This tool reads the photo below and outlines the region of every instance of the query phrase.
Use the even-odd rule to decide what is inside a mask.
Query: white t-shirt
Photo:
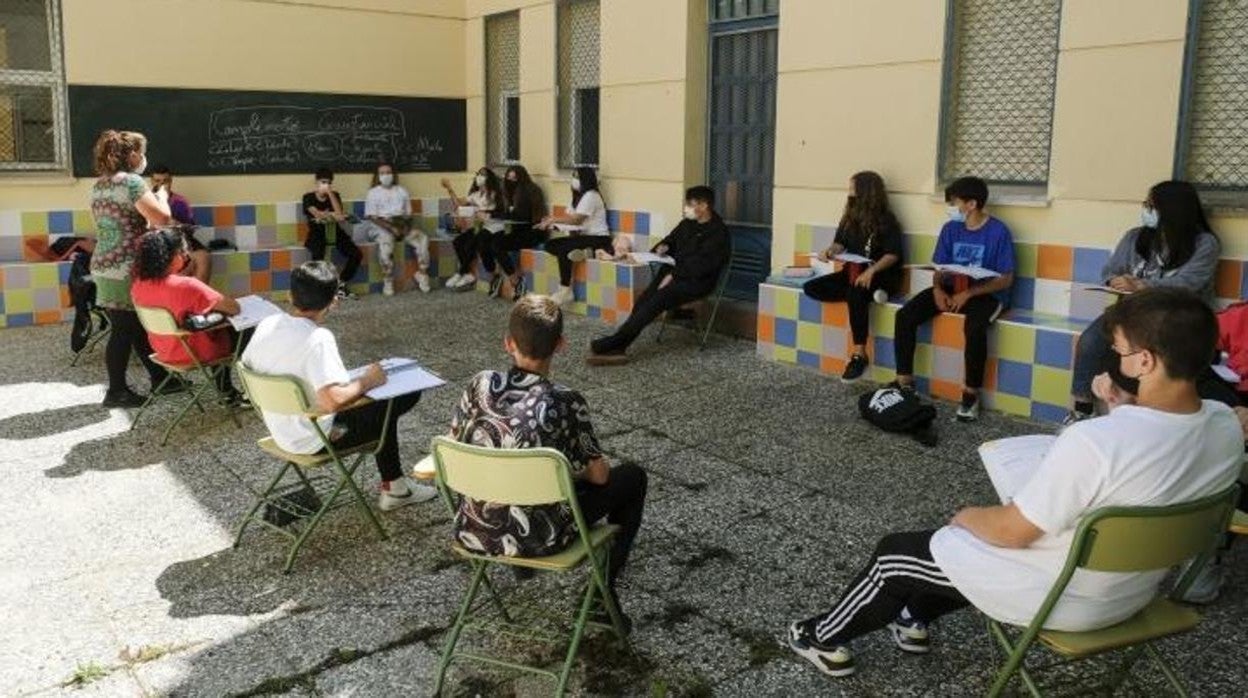
[[[609,235],[610,231],[608,225],[605,204],[598,190],[590,190],[582,195],[574,210],[575,213],[587,216],[581,225],[583,235]]]
[[[366,196],[365,205],[365,217],[372,216],[386,217],[411,215],[411,198],[409,192],[401,186],[395,185],[388,188],[378,185],[369,189]]]
[[[350,383],[351,379],[343,363],[333,333],[310,320],[283,313],[265,318],[258,326],[242,357],[243,364],[254,371],[267,374],[293,376],[302,383],[310,405],[315,405],[315,393],[327,385]],[[272,438],[281,448],[294,453],[309,454],[321,451],[323,444],[307,418],[297,415],[282,415],[261,413]],[[333,414],[318,419],[318,424],[327,435],[333,423]]]
[[[1045,533],[1025,549],[1000,548],[982,541],[961,527],[945,526],[932,537],[931,551],[935,561],[957,589],[976,607],[996,620],[1017,625],[1028,625],[1064,566],[1080,518],[1089,511],[1106,506],[1162,506],[1212,495],[1236,481],[1244,453],[1243,433],[1233,412],[1223,404],[1206,400],[1199,412],[1183,416],[1138,406],[1122,406],[1105,416],[1067,427],[1013,501],[1025,517]],[[1045,627],[1068,631],[1098,629],[1127,619],[1153,599],[1166,570],[1137,573],[1111,573],[1077,569]]]
[[[495,197],[491,195],[484,189],[479,189],[469,193],[465,198],[469,205],[477,209],[478,212],[491,212],[495,210],[496,206]]]

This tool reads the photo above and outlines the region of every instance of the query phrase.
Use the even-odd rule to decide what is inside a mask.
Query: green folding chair
[[[473,575],[443,649],[434,695],[440,695],[448,668],[454,660],[469,660],[547,676],[557,681],[556,696],[564,695],[569,674],[586,626],[609,628],[627,646],[627,638],[618,608],[606,590],[606,575],[611,541],[620,527],[608,524],[590,527],[583,516],[576,497],[570,464],[560,452],[547,448],[519,449],[495,449],[460,443],[446,437],[434,437],[432,445],[437,485],[454,516],[459,496],[511,506],[528,506],[566,502],[573,515],[578,538],[564,551],[545,557],[490,556],[467,550],[456,541],[451,544],[452,551],[469,562]],[[462,630],[472,627],[552,644],[563,642],[565,635],[550,630],[516,623],[499,593],[489,581],[487,570],[492,564],[566,573],[588,568],[585,590],[570,630],[565,657],[560,672],[456,649]],[[475,601],[485,585],[499,618],[486,617]],[[610,626],[589,621],[589,613],[596,603],[604,606],[611,620]],[[535,607],[525,610],[566,622],[566,617],[556,616]]]
[[[392,402],[388,402],[381,435],[378,440],[346,449],[336,449],[317,421],[323,414],[313,411],[300,381],[292,376],[277,376],[254,372],[240,362],[237,366],[245,389],[254,407],[262,413],[297,416],[308,419],[323,445],[323,451],[312,454],[298,454],[283,450],[270,436],[257,441],[261,450],[281,461],[283,465],[263,490],[256,490],[239,478],[255,497],[253,504],[238,524],[234,547],[238,547],[249,524],[256,522],[293,540],[282,572],[289,573],[301,547],[329,510],[353,503],[360,515],[376,532],[382,540],[388,539],[388,533],[354,480],[355,472],[367,456],[376,454],[386,436]],[[305,472],[328,466],[334,476],[329,487],[317,488]],[[272,521],[261,512],[262,508],[280,512],[291,521],[283,525]],[[290,495],[300,491],[315,493],[316,497],[301,499]],[[288,472],[296,474],[296,481],[284,486],[282,482]],[[343,459],[356,456],[348,466]]]
[[[1148,654],[1180,695],[1188,695],[1181,681],[1152,643],[1159,639],[1194,629],[1201,619],[1197,612],[1160,595],[1131,618],[1109,627],[1085,632],[1045,631],[1044,625],[1077,569],[1107,572],[1139,572],[1165,569],[1197,557],[1169,596],[1177,599],[1185,592],[1226,531],[1239,492],[1236,484],[1220,493],[1190,502],[1160,507],[1106,507],[1090,512],[1080,522],[1064,567],[1029,626],[1020,633],[1008,630],[1004,624],[988,618],[989,633],[1008,655],[988,695],[1000,696],[1016,673],[1032,696],[1043,695],[1023,661],[1028,651],[1037,640],[1062,657],[1056,663],[1034,668],[1039,671],[1120,649],[1130,650],[1103,689],[1110,694],[1128,678],[1131,669],[1143,652]]]
[[[730,251],[728,260],[721,271],[715,287],[711,294],[699,300],[710,304],[711,312],[705,326],[702,330],[699,345],[699,350],[705,349],[710,334],[713,329],[721,301],[733,270],[735,252],[730,238]],[[656,337],[656,343],[661,343],[663,334],[668,322],[669,313],[665,312]]]
[[[166,377],[152,390],[132,421],[130,429],[134,429],[145,412],[160,396],[161,389],[176,377],[185,380],[197,374],[204,378],[201,384],[192,384],[187,392],[189,398],[173,421],[166,427],[161,442],[162,446],[166,444],[171,432],[183,419],[193,405],[202,413],[207,413],[200,399],[201,395],[210,391],[216,393],[221,403],[225,403],[229,397],[218,385],[211,369],[231,366],[234,362],[233,354],[208,362],[200,361],[186,339],[192,333],[181,328],[171,313],[166,308],[141,306],[136,305],[135,310],[145,331],[152,335],[175,337],[192,361],[178,364],[163,361],[154,352],[149,358],[167,371]],[[235,410],[227,406],[228,413],[237,428],[243,427]]]

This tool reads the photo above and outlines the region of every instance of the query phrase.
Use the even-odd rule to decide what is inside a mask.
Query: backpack
[[[926,446],[936,446],[936,434],[932,426],[937,414],[935,407],[922,401],[911,391],[904,391],[894,387],[886,387],[862,394],[859,399],[859,411],[865,420],[887,432],[909,434]]]
[[[96,287],[90,276],[90,267],[91,254],[80,250],[73,254],[68,284],[71,303],[75,310],[71,330],[70,344],[72,352],[77,354],[85,348],[91,336],[102,329],[93,327],[92,310],[95,306]]]

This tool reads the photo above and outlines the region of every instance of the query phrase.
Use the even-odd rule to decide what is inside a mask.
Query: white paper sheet
[[[228,321],[236,330],[240,331],[257,326],[264,318],[283,312],[281,308],[261,296],[255,295],[249,295],[237,299],[241,307],[239,314],[229,317]]]
[[[392,357],[379,361],[387,377],[386,383],[367,392],[367,396],[375,400],[387,400],[398,396],[444,386],[446,382],[436,375],[424,369],[413,359],[406,358]],[[349,375],[354,380],[363,375],[368,366],[363,366],[350,370]]]
[[[871,265],[873,262],[870,258],[860,255],[845,252],[834,255],[833,259],[844,262],[858,264],[864,264]]]
[[[915,265],[906,265],[910,268],[912,268],[956,274],[966,276],[976,280],[980,280],[999,277],[999,273],[987,268],[953,264],[919,264]]]
[[[666,255],[662,255],[646,252],[633,252],[630,256],[634,262],[642,264],[657,263],[674,266],[676,262],[672,257]]]

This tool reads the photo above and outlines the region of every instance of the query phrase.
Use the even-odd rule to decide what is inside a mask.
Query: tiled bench
[[[1101,283],[1100,272],[1111,251],[1104,249],[1016,242],[1016,277],[1012,291],[1012,306],[995,324],[989,336],[989,355],[982,398],[986,407],[1043,421],[1060,421],[1068,407],[1074,347],[1078,334],[1114,300],[1107,294],[1085,290],[1084,286]],[[821,303],[805,296],[800,289],[805,279],[772,278],[760,286],[757,351],[764,358],[806,366],[834,375],[843,371],[851,345],[845,303]],[[964,341],[961,316],[945,314],[920,328],[915,359],[915,380],[921,391],[953,401],[960,397]],[[871,327],[874,334],[867,345],[872,362],[867,378],[882,382],[893,379],[896,365],[892,338],[895,314],[909,295],[931,285],[931,272],[906,270],[905,294],[872,308]],[[1217,293],[1223,305],[1245,296],[1245,261],[1225,258],[1218,266]],[[834,228],[802,225],[797,227],[797,250],[819,250],[828,247]],[[906,235],[907,262],[930,261],[936,238],[931,235]],[[794,262],[805,265],[807,258],[800,252]]]

